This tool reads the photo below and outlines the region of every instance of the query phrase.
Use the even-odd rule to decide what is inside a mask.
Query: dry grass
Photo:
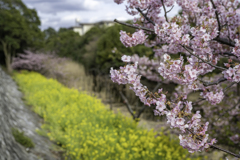
[[[128,111],[124,104],[119,102],[120,101],[116,102],[115,101],[111,92],[111,82],[110,77],[102,78],[98,76],[97,79],[97,87],[95,88],[99,88],[101,84],[104,84],[108,87],[102,87],[101,91],[99,92],[94,92],[93,89],[94,86],[93,81],[93,77],[92,75],[88,75],[85,73],[84,66],[81,65],[71,60],[67,59],[57,64],[50,61],[44,63],[46,64],[51,71],[50,71],[45,74],[48,78],[52,78],[56,79],[63,84],[68,87],[77,89],[81,91],[85,91],[88,95],[95,96],[101,99],[104,104],[110,109],[111,108],[114,112],[115,113],[120,112],[124,114],[126,116],[131,117],[131,115]],[[139,125],[144,127],[150,129],[154,128],[159,125],[159,122],[149,121],[145,120],[141,117],[139,124]],[[132,90],[127,90],[126,95],[128,98],[129,96],[131,100],[136,99],[136,97]],[[155,129],[159,130],[159,127]],[[128,88],[130,87],[126,87],[126,89]]]

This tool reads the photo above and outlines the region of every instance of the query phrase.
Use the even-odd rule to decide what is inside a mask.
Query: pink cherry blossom
[[[121,58],[122,61],[125,62],[130,62],[131,60],[131,56],[129,56],[123,55]]]

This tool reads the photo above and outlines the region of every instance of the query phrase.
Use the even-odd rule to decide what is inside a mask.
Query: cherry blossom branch
[[[218,32],[219,30],[218,38],[220,36],[221,26],[218,13],[216,9],[216,7],[213,1],[214,0],[210,0],[212,4],[214,9],[215,9],[215,14],[218,24]]]
[[[124,95],[121,90],[120,92],[119,92],[121,96],[124,101],[124,102],[126,105],[128,110],[132,116],[134,120],[135,120],[140,117],[141,113],[142,114],[146,107],[146,105],[143,105],[141,109],[140,110],[137,115],[135,115],[132,109],[130,104],[129,103],[128,99]],[[153,90],[153,93],[157,91],[157,90],[161,84],[162,83],[158,83]]]
[[[173,5],[170,10],[167,11],[168,14],[174,7],[174,5]]]
[[[197,79],[202,82],[204,86],[207,86],[216,85],[227,80],[226,78],[222,77],[217,80],[213,82],[207,82],[200,79]]]
[[[127,98],[123,95],[122,91],[119,92],[121,96],[124,101],[124,102],[126,105],[128,110],[132,116],[135,121],[135,116],[131,107],[129,103]]]
[[[139,118],[142,113],[143,113],[147,106],[145,105],[144,104],[138,113],[136,117],[137,118]]]
[[[128,23],[121,22],[115,19],[114,22],[127,26],[132,28],[145,30],[146,31],[153,32],[155,35],[155,31],[152,29],[140,26],[135,26]],[[222,44],[224,44],[228,45],[232,47],[235,47],[235,42],[231,41],[227,40],[229,39],[223,38],[215,37],[217,38],[212,39]],[[223,70],[225,70],[225,68],[219,67],[207,62],[203,60],[199,57],[199,60],[200,59],[204,62],[216,68]],[[194,56],[198,58],[198,56],[197,56],[193,54],[193,56]]]
[[[167,17],[167,13],[163,0],[161,0],[165,14],[164,15],[167,22],[169,22]]]
[[[211,144],[209,144],[210,147],[216,149],[217,149],[224,152],[232,155],[236,157],[240,158],[240,155],[238,154],[233,153],[227,150],[221,148],[215,145]],[[186,130],[193,134],[194,135],[196,135],[194,132],[187,128]],[[199,136],[198,136],[195,138],[201,141],[202,141],[201,137],[200,139]]]
[[[128,23],[121,22],[115,19],[114,18],[114,22],[124,25],[130,27],[137,29],[141,29],[146,31],[153,32],[154,34],[154,30],[144,27],[140,26],[135,26]]]
[[[160,57],[164,51],[170,49],[174,52],[182,52],[182,49],[173,44],[180,44],[184,49],[190,64],[186,64],[184,68],[181,66],[185,64],[185,59],[181,56],[179,60],[172,60],[168,54],[163,55],[164,61],[160,63],[160,67],[158,69],[158,73],[165,79],[177,80],[181,85],[194,84],[188,88],[196,89],[197,84],[193,83],[198,77],[198,73],[203,74],[211,72],[215,69],[223,70],[224,77],[218,78],[211,82],[200,81],[203,85],[199,86],[202,90],[202,96],[206,99],[201,99],[194,103],[181,96],[174,101],[167,100],[166,95],[160,91],[157,93],[153,93],[148,90],[146,86],[142,85],[140,81],[141,75],[136,74],[138,64],[137,62],[132,65],[128,65],[120,68],[120,70],[110,70],[112,80],[120,84],[133,84],[131,88],[145,105],[151,106],[153,104],[155,107],[154,114],[160,116],[165,114],[172,127],[180,129],[184,135],[179,135],[180,144],[190,152],[201,151],[209,147],[220,150],[236,157],[240,157],[240,155],[238,155],[214,145],[217,139],[213,139],[209,142],[206,132],[208,128],[209,122],[201,123],[201,117],[199,109],[195,114],[192,111],[192,104],[198,103],[204,100],[208,100],[213,105],[220,103],[224,96],[228,97],[227,90],[229,88],[239,81],[239,72],[240,65],[236,64],[230,60],[228,65],[222,67],[216,64],[220,59],[213,56],[214,61],[202,57],[210,58],[209,56],[196,54],[195,51],[203,49],[208,49],[205,51],[228,49],[226,53],[219,52],[214,54],[238,59],[240,54],[239,45],[239,35],[233,30],[239,26],[238,16],[233,15],[230,10],[236,11],[234,5],[239,5],[239,2],[233,1],[223,4],[217,3],[213,0],[209,0],[212,5],[212,9],[205,7],[209,2],[203,1],[203,3],[197,3],[195,1],[188,2],[192,10],[188,10],[189,7],[185,7],[185,4],[180,4],[183,9],[189,12],[189,20],[187,22],[191,21],[190,14],[201,11],[206,12],[195,20],[196,24],[204,24],[197,27],[194,27],[190,34],[186,34],[189,27],[191,28],[190,22],[183,27],[177,23],[185,19],[181,18],[175,23],[168,23],[167,10],[163,0],[161,0],[162,5],[148,1],[136,5],[136,1],[128,1],[129,7],[132,11],[127,11],[131,15],[140,14],[143,21],[144,27],[135,24],[126,26],[142,30],[135,32],[133,36],[129,36],[125,33],[121,31],[121,35],[120,39],[126,47],[131,47],[146,42],[147,37],[143,30],[148,32],[148,34],[157,34],[158,36],[155,40],[150,43],[145,43],[146,46],[157,46],[158,44],[167,45],[159,49],[157,47],[155,55]],[[227,80],[233,83],[218,92],[203,91],[205,87],[219,84]],[[206,33],[206,25],[214,27],[214,31],[210,34]],[[162,6],[165,13],[163,17],[158,17],[158,11]],[[204,25],[206,15],[212,16],[214,13],[214,17]],[[158,27],[162,21],[153,17],[166,19],[162,27]],[[150,27],[145,28],[145,23],[150,24],[155,24],[154,29]],[[124,62],[130,62],[132,57],[123,59]],[[215,46],[208,43],[215,42],[219,44]],[[115,0],[118,4],[123,2],[123,0]],[[188,90],[183,90],[184,94],[188,94]],[[197,70],[198,67],[203,68],[203,70]],[[193,44],[196,50],[189,45]],[[229,30],[223,31],[223,27]],[[194,40],[192,34],[197,37]],[[240,89],[238,89],[238,95],[240,95]],[[139,11],[135,6],[139,6]],[[222,20],[221,15],[225,15]],[[184,16],[188,13],[183,12]],[[222,47],[218,48],[220,43]],[[149,63],[155,64],[155,61]],[[151,15],[147,14],[151,11]],[[229,20],[225,18],[229,16]],[[215,26],[219,27],[215,30]],[[233,36],[233,39],[228,38]],[[235,66],[232,68],[228,67]]]
[[[223,54],[221,55],[233,56],[236,58],[237,58],[239,57],[235,55],[230,52],[222,52],[224,53],[220,53],[220,55]],[[225,57],[226,57],[227,56],[225,56]]]
[[[208,64],[213,67],[221,70],[225,70],[227,69],[219,66],[214,65],[204,60],[198,56],[194,54],[193,53],[193,52],[189,50],[186,46],[181,45],[184,49],[188,51],[188,53],[203,61],[203,62]]]
[[[237,82],[234,82],[232,83],[223,90],[224,93],[224,95],[227,90],[229,88],[235,84]]]
[[[192,103],[193,106],[194,104],[194,106],[198,104],[200,102],[206,100],[205,98],[201,98],[197,101]]]
[[[138,119],[144,111],[146,108],[146,107],[144,104],[138,113],[139,114],[135,115],[132,109],[130,104],[129,104],[128,100],[121,91],[119,92],[126,105],[128,110],[132,116],[135,121],[136,121],[140,120]]]
[[[227,150],[221,148],[215,145],[210,145],[211,148],[217,149],[224,152],[229,154],[238,158],[240,158],[240,155],[238,154],[233,153]]]
[[[235,42],[231,41],[230,42],[227,38],[223,38],[217,37],[212,40],[214,40],[222,44],[225,44],[231,46],[231,47],[235,47]]]
[[[219,43],[228,45],[232,47],[236,47],[235,46],[236,43],[233,41],[228,40],[230,39],[217,37],[211,40],[213,40],[219,42]],[[194,37],[195,36],[192,36],[191,32],[188,32],[188,33],[191,37],[192,40]]]
[[[224,111],[221,115],[220,113],[219,116],[217,120],[216,120],[217,122],[220,118],[220,117],[224,116],[227,112],[228,111],[230,111],[239,105],[240,101],[240,99],[239,99],[236,105],[235,105],[229,109]]]

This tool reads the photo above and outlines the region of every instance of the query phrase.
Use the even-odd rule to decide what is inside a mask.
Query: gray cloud
[[[112,0],[21,0],[30,8],[35,8],[37,11],[42,23],[41,28],[43,30],[50,27],[57,29],[61,27],[66,27],[66,28],[70,27],[75,26],[75,19],[80,17],[80,21],[85,23],[90,22],[97,22],[103,20],[114,20],[115,18],[119,20],[129,20],[134,18],[127,14],[125,10],[125,5],[118,5]],[[169,17],[175,15],[179,9],[176,5],[173,10],[169,13]]]
[[[85,5],[84,4],[85,1],[75,0],[39,0],[23,0],[23,2],[29,6],[29,7],[34,8],[39,12],[45,13],[54,14],[61,12],[74,11],[83,11],[92,10]]]

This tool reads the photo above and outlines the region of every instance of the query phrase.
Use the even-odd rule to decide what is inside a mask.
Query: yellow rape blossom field
[[[34,111],[44,119],[44,124],[43,124],[40,132],[46,133],[47,136],[65,149],[66,153],[66,159],[77,160],[79,159],[84,160],[155,160],[177,160],[194,159],[186,157],[189,156],[188,151],[182,148],[179,144],[179,140],[170,140],[170,138],[161,133],[158,137],[156,132],[137,127],[137,123],[131,119],[123,116],[120,114],[114,114],[103,105],[99,99],[88,95],[75,89],[70,89],[57,82],[56,80],[46,78],[38,73],[23,71],[20,73],[15,73],[14,78],[21,90],[24,94],[24,98],[28,105],[32,106]]]

